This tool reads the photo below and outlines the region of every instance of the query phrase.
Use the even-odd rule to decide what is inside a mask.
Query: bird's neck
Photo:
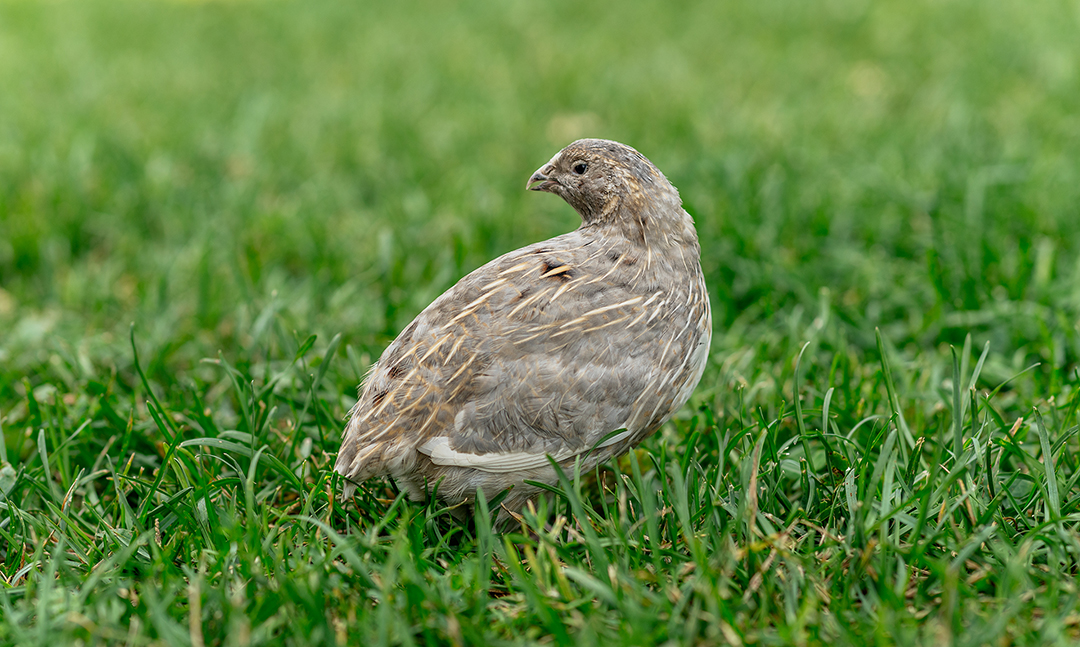
[[[692,219],[682,207],[678,192],[672,189],[668,191],[645,191],[624,197],[611,206],[606,216],[585,226],[594,226],[608,236],[615,235],[644,250],[650,249],[663,252],[676,248],[687,248],[699,256],[699,243]]]

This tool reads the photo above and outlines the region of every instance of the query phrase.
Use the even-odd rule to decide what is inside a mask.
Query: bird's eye
[[[584,174],[588,167],[585,162],[577,162],[572,168],[573,172],[579,175]]]

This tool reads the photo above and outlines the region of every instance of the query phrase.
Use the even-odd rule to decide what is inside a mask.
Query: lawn
[[[1074,1],[867,0],[592,3],[409,0],[401,3],[0,0],[0,645],[403,645],[418,644],[1049,645],[1080,641],[1080,437],[1080,9]],[[635,452],[592,472],[567,473],[548,502],[504,533],[481,510],[464,526],[438,503],[410,504],[387,481],[371,481],[353,501],[341,502],[332,468],[346,412],[369,365],[414,315],[464,274],[501,253],[573,229],[579,217],[560,199],[523,190],[531,172],[581,135],[617,139],[638,148],[672,179],[697,223],[715,323],[710,364],[689,406]]]

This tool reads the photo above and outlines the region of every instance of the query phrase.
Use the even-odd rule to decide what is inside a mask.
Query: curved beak
[[[549,163],[536,171],[530,178],[527,183],[527,190],[538,191],[546,191],[550,192],[551,188],[559,184],[557,181],[550,178],[551,173],[554,171],[554,167]]]

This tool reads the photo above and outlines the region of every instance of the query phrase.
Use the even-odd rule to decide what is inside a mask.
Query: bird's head
[[[571,143],[531,176],[527,185],[530,190],[550,192],[560,196],[578,212],[586,225],[629,218],[641,221],[644,217],[661,218],[667,213],[686,214],[682,210],[678,191],[652,163],[635,149],[617,142],[599,139],[583,139]]]

